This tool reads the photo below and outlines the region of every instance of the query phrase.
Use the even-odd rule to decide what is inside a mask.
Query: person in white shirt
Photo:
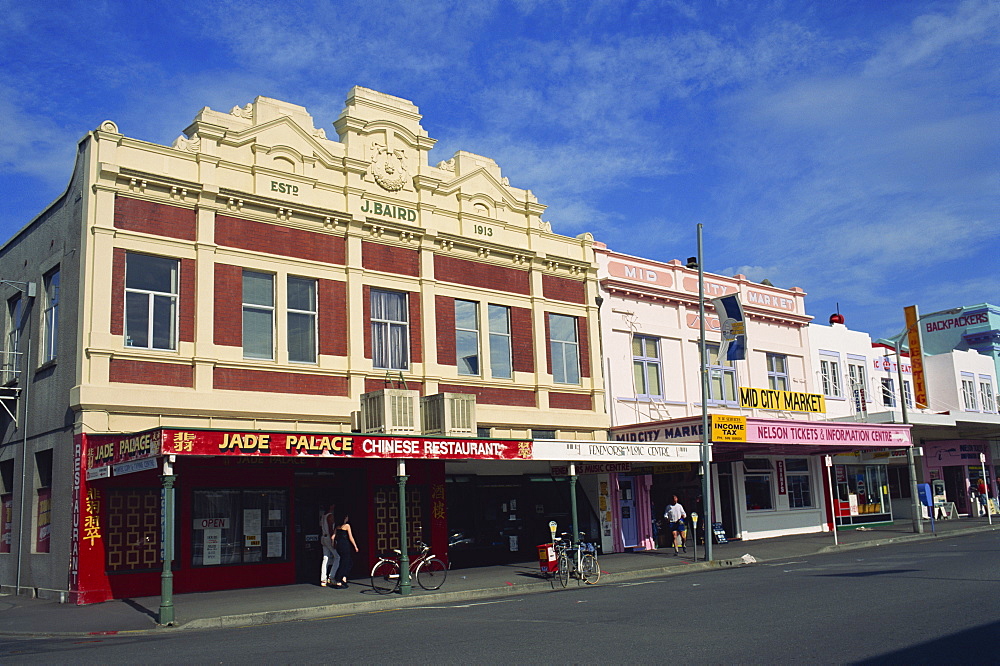
[[[672,534],[675,557],[678,553],[679,549],[686,553],[686,545],[685,541],[686,533],[686,526],[685,519],[687,515],[683,506],[676,495],[672,495],[672,502],[667,508],[664,514],[664,518],[668,521],[669,525],[668,529]]]

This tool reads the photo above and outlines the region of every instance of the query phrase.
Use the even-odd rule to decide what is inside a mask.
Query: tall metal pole
[[[28,403],[30,383],[29,373],[31,365],[31,341],[29,328],[26,343],[26,354],[23,358],[24,376],[24,388],[22,392],[22,414],[21,429],[22,439],[21,456],[22,460],[21,473],[18,530],[18,549],[16,571],[15,595],[20,594],[20,588],[23,553],[23,542],[25,522],[25,499],[27,452]]]
[[[922,520],[922,511],[918,496],[918,483],[913,444],[911,435],[911,445],[906,449],[911,495],[911,509],[913,516],[913,532],[919,534],[924,532]],[[898,390],[903,424],[909,425],[909,421],[901,367],[900,345],[903,333],[895,341],[895,353],[897,369]],[[908,332],[909,328],[904,333]]]
[[[570,495],[571,517],[573,525],[573,544],[579,544],[579,533],[578,512],[576,490],[578,479],[576,471],[575,463],[570,462],[568,468],[570,483]]]
[[[703,528],[705,536],[705,561],[711,561],[713,553],[712,542],[712,524],[711,471],[710,464],[711,458],[708,410],[709,384],[705,327],[705,302],[704,279],[703,242],[702,234],[703,226],[700,222],[697,226],[697,240],[699,299],[700,364],[701,380],[702,438],[702,462]]]
[[[174,547],[173,541],[174,527],[174,486],[176,478],[174,474],[172,456],[168,456],[164,459],[162,480],[163,484],[163,564],[161,576],[161,599],[158,616],[160,625],[173,625],[175,618],[175,611],[173,601],[173,582],[172,563]]]
[[[408,545],[406,499],[406,487],[408,478],[405,467],[405,460],[399,460],[397,464],[397,478],[399,498],[400,536],[400,594],[406,596],[410,594],[412,589],[410,577],[410,563],[408,553]]]

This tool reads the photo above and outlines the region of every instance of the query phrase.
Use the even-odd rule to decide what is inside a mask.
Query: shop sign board
[[[627,442],[693,443],[702,442],[702,424],[700,418],[689,418],[614,429],[613,436],[616,441]]]
[[[537,440],[533,442],[532,460],[573,461],[589,461],[673,462],[692,461],[699,460],[699,447],[653,443],[635,443],[624,441]]]
[[[747,421],[745,416],[727,415],[711,414],[711,440],[714,442],[746,442]]]
[[[632,471],[632,465],[628,462],[621,462],[619,463],[589,463],[581,464],[576,466],[576,472],[578,475],[601,474],[616,472],[619,473],[627,473]],[[567,465],[551,466],[551,472],[553,476],[568,476],[569,470]]]
[[[157,430],[138,433],[112,436],[94,435],[88,437],[86,456],[88,470],[101,467],[147,458],[152,458],[160,454],[162,432]]]
[[[113,472],[115,476],[119,476],[157,468],[157,458],[145,458],[138,460],[116,464],[113,468]]]
[[[898,447],[911,445],[909,426],[833,423],[754,420],[748,420],[747,441],[757,443],[835,445],[854,444]]]
[[[813,413],[826,413],[825,398],[822,394],[814,394],[802,392],[746,387],[739,388],[740,406],[746,408]]]
[[[532,441],[493,440],[399,436],[379,434],[329,434],[238,431],[201,431],[164,429],[163,434],[163,453],[179,455],[224,456],[385,458],[436,459],[522,460],[531,459]]]

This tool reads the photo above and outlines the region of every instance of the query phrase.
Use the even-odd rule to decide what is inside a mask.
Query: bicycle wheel
[[[422,562],[416,571],[416,576],[418,584],[425,590],[436,590],[440,588],[445,581],[447,576],[447,568],[442,560],[436,558],[432,558]]]
[[[582,556],[581,573],[584,581],[588,584],[594,585],[599,581],[601,574],[599,564],[595,556],[589,553]]]
[[[390,560],[381,560],[372,568],[371,579],[371,583],[374,590],[380,594],[386,594],[394,592],[398,587],[400,582],[399,567],[397,562]]]
[[[571,565],[570,560],[566,553],[561,553],[557,561],[557,565],[558,569],[557,574],[560,583],[563,588],[567,587],[569,581],[570,569]]]

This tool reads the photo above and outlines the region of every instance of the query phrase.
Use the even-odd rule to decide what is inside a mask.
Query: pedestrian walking
[[[327,511],[323,512],[320,519],[321,537],[321,544],[323,552],[323,556],[321,564],[320,585],[325,587],[331,584],[333,576],[338,569],[340,557],[334,546],[333,538],[335,530],[335,504],[330,504]]]
[[[334,539],[335,550],[339,556],[339,565],[334,578],[334,587],[339,589],[346,588],[348,584],[347,577],[351,570],[353,563],[353,556],[359,549],[354,539],[348,516],[346,514],[337,522]]]
[[[678,555],[679,549],[686,553],[686,545],[685,541],[686,533],[686,525],[685,520],[687,516],[683,506],[679,501],[678,496],[672,495],[672,502],[667,508],[663,516],[667,520],[669,525],[668,530],[672,536],[672,540],[675,556]]]

